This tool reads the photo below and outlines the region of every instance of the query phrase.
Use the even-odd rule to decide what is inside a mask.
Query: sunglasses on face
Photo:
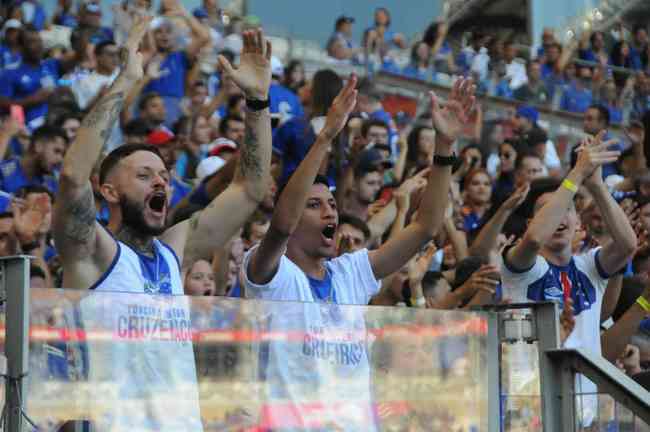
[[[501,152],[500,154],[499,152],[499,157],[508,159],[512,157],[513,155],[513,153],[511,152]]]

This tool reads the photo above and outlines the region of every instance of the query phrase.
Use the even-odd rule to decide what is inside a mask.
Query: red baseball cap
[[[150,133],[147,137],[147,143],[155,146],[159,146],[167,144],[175,138],[175,135],[170,131],[166,129],[156,129]]]
[[[210,150],[209,155],[212,156],[220,156],[224,152],[237,152],[238,150],[236,143],[229,139],[223,138],[219,138],[214,141],[212,150]]]

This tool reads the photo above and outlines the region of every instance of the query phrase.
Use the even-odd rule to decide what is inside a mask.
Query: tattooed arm
[[[271,136],[271,122],[268,108],[258,111],[247,111],[245,122],[246,133],[240,151],[238,164],[233,182],[203,210],[194,214],[190,220],[182,222],[167,230],[162,237],[176,252],[181,260],[187,264],[201,257],[210,258],[214,250],[222,247],[243,225],[266,195],[270,184]],[[244,32],[244,44],[239,67],[235,70],[225,58],[220,57],[219,62],[223,74],[232,78],[243,91],[248,99],[267,100],[271,78],[270,65],[271,47],[260,31]]]
[[[106,232],[96,228],[95,215],[95,208],[90,178],[94,166],[120,113],[126,93],[142,74],[141,56],[137,52],[139,43],[149,24],[149,18],[142,18],[135,26],[121,53],[124,64],[123,71],[103,97],[99,99],[84,119],[75,140],[67,151],[61,173],[59,191],[54,211],[54,219],[53,234],[67,274],[73,274],[72,279],[66,275],[68,282],[73,281],[83,285],[105,269],[103,263],[108,267],[117,247]],[[77,271],[84,266],[84,271]]]

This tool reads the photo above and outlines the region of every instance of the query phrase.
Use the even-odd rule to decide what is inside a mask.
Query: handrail
[[[573,373],[579,373],[584,375],[616,400],[650,425],[650,393],[604,358],[593,354],[583,349],[553,349],[544,351],[548,357],[556,366],[561,375],[569,370],[574,372],[566,375],[573,377]],[[574,391],[572,379],[570,383],[565,382],[554,390],[558,391],[561,387],[563,394],[556,394],[563,402],[563,408],[567,407],[567,400]],[[567,413],[563,409],[562,417],[566,418]]]

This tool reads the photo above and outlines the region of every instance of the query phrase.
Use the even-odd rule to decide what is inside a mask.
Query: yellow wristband
[[[578,188],[573,182],[568,179],[564,179],[562,183],[562,186],[567,189],[573,192],[573,193],[577,193],[578,189]]]
[[[636,301],[636,302],[641,308],[650,313],[650,302],[642,296],[640,296]]]

